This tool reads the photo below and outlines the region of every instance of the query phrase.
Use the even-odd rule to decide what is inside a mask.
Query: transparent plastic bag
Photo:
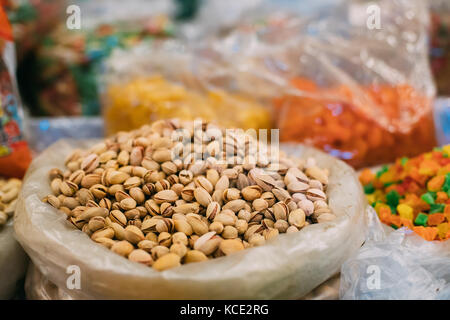
[[[200,118],[210,121],[215,121],[226,128],[261,129],[267,129],[271,127],[271,113],[269,108],[250,94],[242,93],[239,85],[217,57],[207,57],[199,53],[197,49],[183,42],[174,40],[168,40],[139,46],[126,50],[116,50],[104,64],[104,73],[102,77],[102,101],[105,124],[107,134],[135,129],[156,120],[166,118],[178,118],[189,120]]]
[[[403,228],[396,230],[381,224],[375,211],[369,207],[368,214],[368,231],[365,243],[358,252],[342,265],[341,274],[340,298],[353,300],[372,299],[415,299],[419,300],[434,299],[450,299],[450,274],[448,266],[450,262],[450,242],[426,241],[410,230]]]
[[[383,0],[375,1],[347,0],[335,2],[304,16],[298,13],[289,13],[282,10],[258,8],[245,14],[246,19],[224,37],[208,41],[204,49],[223,57],[230,67],[230,73],[239,74],[238,78],[247,83],[246,88],[254,94],[273,98],[277,125],[281,129],[280,138],[284,141],[296,141],[315,146],[346,161],[355,167],[369,166],[393,161],[396,157],[414,155],[430,149],[436,144],[432,112],[432,102],[435,92],[428,61],[427,46],[427,34],[429,18],[427,4],[422,1]],[[378,13],[380,25],[375,22]]]
[[[361,246],[364,235],[366,201],[355,172],[346,164],[317,150],[297,145],[289,145],[282,148],[289,154],[300,157],[314,156],[318,165],[330,170],[330,182],[327,190],[330,207],[337,216],[335,221],[307,226],[298,233],[280,236],[271,243],[263,246],[242,251],[233,255],[199,263],[195,263],[160,272],[132,262],[95,243],[84,233],[75,229],[66,220],[65,215],[40,200],[49,193],[48,171],[55,167],[63,168],[65,157],[75,148],[86,148],[90,143],[60,141],[49,148],[34,160],[25,178],[15,217],[15,229],[19,241],[43,276],[72,298],[95,299],[251,299],[295,299],[303,296],[338,272],[342,263]],[[67,279],[73,273],[66,273],[68,266],[79,266],[81,289],[67,289]]]
[[[14,233],[13,222],[11,218],[10,220],[4,227],[0,227],[0,300],[9,299],[13,297],[17,288],[17,284],[25,275],[28,262],[28,258],[18,242],[15,240]]]

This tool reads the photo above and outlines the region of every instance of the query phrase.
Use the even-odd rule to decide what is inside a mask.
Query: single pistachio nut
[[[180,266],[180,260],[181,260],[180,256],[174,253],[168,253],[160,258],[154,262],[153,267],[155,270],[162,271],[176,267]]]
[[[198,250],[189,250],[186,254],[184,258],[184,263],[189,263],[200,262],[208,260],[207,256],[202,252]]]
[[[129,253],[128,258],[131,261],[140,263],[145,265],[150,266],[153,264],[153,260],[150,254],[147,252],[141,249],[136,249]]]
[[[131,243],[134,244],[136,244],[143,240],[144,240],[144,235],[142,231],[137,227],[132,225],[128,225],[125,229],[125,239]]]
[[[221,241],[221,242],[219,246],[220,251],[222,251],[225,255],[229,255],[236,252],[243,250],[244,250],[244,246],[242,242],[236,239],[228,239]]]
[[[297,209],[289,213],[288,221],[290,225],[292,225],[298,228],[302,228],[305,224],[305,220],[306,216],[304,211],[301,209]]]
[[[133,250],[134,249],[132,244],[129,242],[125,240],[123,240],[114,243],[111,248],[111,252],[112,251],[124,257],[127,257]]]

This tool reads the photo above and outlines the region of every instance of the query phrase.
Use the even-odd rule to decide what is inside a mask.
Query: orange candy
[[[433,214],[429,214],[428,217],[427,224],[430,226],[436,226],[441,223],[445,220],[445,218],[444,214],[440,213],[435,213]]]
[[[413,231],[423,238],[428,241],[434,241],[438,233],[438,228],[434,227],[426,227],[420,226],[416,226],[412,228]]]

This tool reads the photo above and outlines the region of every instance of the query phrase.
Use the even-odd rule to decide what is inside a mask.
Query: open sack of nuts
[[[17,282],[24,276],[28,260],[23,250],[14,237],[13,221],[12,217],[16,206],[17,198],[21,185],[21,181],[15,178],[7,179],[0,178],[0,299],[8,299],[13,297],[16,289]]]
[[[34,160],[26,176],[15,219],[15,227],[18,239],[44,277],[56,285],[66,298],[141,299],[240,299],[300,298],[338,272],[342,263],[361,246],[364,238],[366,201],[356,174],[348,165],[317,150],[299,145],[284,145],[279,154],[250,134],[222,129],[212,124],[162,120],[130,132],[121,132],[101,142],[84,142],[62,141],[50,147]],[[69,285],[74,275],[66,270],[78,270],[79,286]]]

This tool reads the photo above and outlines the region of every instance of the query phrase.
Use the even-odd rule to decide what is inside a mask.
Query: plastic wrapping
[[[102,118],[98,117],[56,117],[54,118],[29,118],[27,122],[25,133],[28,142],[32,151],[36,153],[40,153],[52,144],[61,139],[101,139],[104,135],[104,123]]]
[[[356,255],[352,257],[342,265],[340,295],[340,299],[366,299],[370,300],[377,299],[415,299],[419,300],[436,299],[442,299],[446,300],[450,298],[450,274],[448,266],[450,262],[450,241],[440,242],[432,242],[424,240],[411,231],[404,228],[393,231],[393,229],[382,225],[373,209],[369,209],[368,235],[365,243]]]
[[[427,31],[429,19],[426,3],[422,1],[381,0],[375,2],[349,0],[340,1],[305,16],[273,10],[268,13],[261,9],[247,14],[247,19],[225,37],[208,43],[205,50],[222,56],[236,74],[248,83],[247,89],[254,94],[275,97],[274,102],[277,125],[281,130],[280,137],[283,141],[297,141],[318,147],[358,167],[390,162],[399,156],[411,156],[430,149],[436,144],[432,112],[432,102],[435,92],[428,61],[427,40]],[[380,22],[378,26],[377,14]]]
[[[82,28],[78,29],[69,29],[66,24],[66,19],[61,20],[42,40],[33,57],[20,69],[21,89],[24,93],[33,116],[85,116],[100,115],[100,107],[97,84],[97,76],[100,72],[102,61],[109,56],[113,49],[118,47],[123,48],[132,47],[140,43],[150,41],[156,38],[172,36],[174,26],[170,15],[173,10],[172,1],[158,0],[151,1],[139,0],[126,1],[112,0],[89,1],[79,0],[72,3],[80,7]],[[30,77],[29,68],[33,68],[35,72]]]
[[[103,87],[102,102],[106,129],[108,134],[135,129],[158,119],[175,117],[187,120],[198,118],[217,121],[221,125],[228,128],[259,129],[267,129],[271,127],[271,113],[267,106],[257,100],[249,94],[243,94],[240,87],[240,83],[236,82],[229,70],[214,57],[209,58],[202,55],[195,49],[182,42],[173,40],[162,41],[162,42],[142,45],[129,50],[118,50],[105,62],[105,72],[102,77]]]
[[[53,167],[63,168],[65,156],[73,149],[87,147],[88,143],[79,143],[60,141],[49,148],[34,160],[25,178],[15,217],[15,228],[18,239],[42,275],[72,298],[97,299],[259,299],[292,299],[301,297],[338,272],[342,263],[361,246],[364,236],[366,202],[356,174],[349,166],[317,150],[297,145],[287,145],[282,148],[293,156],[305,157],[314,156],[319,166],[330,170],[330,182],[327,190],[330,207],[337,216],[335,221],[305,227],[298,233],[278,236],[271,244],[242,251],[230,256],[159,272],[125,259],[95,243],[79,230],[75,230],[65,219],[64,215],[40,200],[50,192],[47,173]],[[67,266],[79,266],[81,289],[69,289],[66,285],[70,273],[66,273]]]
[[[45,277],[42,274],[33,264],[30,264],[27,273],[25,287],[26,295],[27,299],[34,300],[72,300],[72,297],[56,286]],[[335,300],[339,299],[340,275],[338,274],[325,282],[300,299],[303,300]]]
[[[27,143],[24,139],[22,105],[17,91],[15,74],[16,68],[15,51],[12,34],[12,29],[5,12],[0,5],[0,176],[11,177],[22,177],[31,161],[31,155]]]
[[[14,239],[14,233],[13,222],[12,218],[4,227],[0,227],[0,300],[9,299],[13,297],[16,291],[17,283],[24,277],[28,262],[28,258],[18,242]]]

